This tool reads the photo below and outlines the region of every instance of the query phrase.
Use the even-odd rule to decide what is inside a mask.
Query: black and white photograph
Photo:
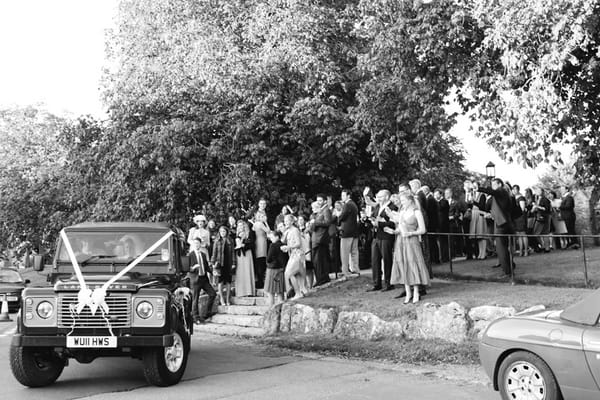
[[[0,400],[270,399],[593,400],[600,399],[600,0],[23,0],[0,2],[0,367]]]

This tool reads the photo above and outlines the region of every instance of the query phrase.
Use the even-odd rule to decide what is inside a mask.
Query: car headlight
[[[50,318],[52,316],[54,309],[53,305],[49,302],[47,301],[43,301],[38,304],[38,305],[36,310],[39,317],[46,319]]]
[[[151,317],[154,311],[153,307],[151,303],[147,301],[143,301],[138,304],[136,308],[136,312],[139,317],[143,319],[147,319]]]

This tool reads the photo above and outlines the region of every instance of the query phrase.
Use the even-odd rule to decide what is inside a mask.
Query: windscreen
[[[80,265],[84,266],[91,263],[129,263],[135,259],[153,245],[164,236],[164,232],[129,232],[125,233],[107,232],[68,232],[67,236],[77,260]],[[169,262],[169,240],[165,240],[161,245],[146,257],[142,262],[159,263]],[[64,243],[61,241],[60,248],[58,252],[58,262],[71,262]]]

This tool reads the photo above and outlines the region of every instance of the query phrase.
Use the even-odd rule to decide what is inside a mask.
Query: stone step
[[[223,305],[218,307],[218,313],[221,314],[247,315],[263,315],[269,310],[270,306],[249,306],[239,305],[223,306]]]
[[[259,315],[243,315],[221,314],[216,314],[211,318],[211,322],[217,324],[230,325],[248,327],[254,327],[258,328],[262,326],[262,321],[263,317]]]
[[[267,298],[265,297],[233,297],[232,300],[232,304],[236,305],[251,306],[266,306],[267,304]]]
[[[200,335],[203,333],[207,333],[228,336],[253,337],[260,337],[265,336],[266,332],[264,329],[260,328],[218,324],[209,322],[204,324],[194,325],[194,335]]]

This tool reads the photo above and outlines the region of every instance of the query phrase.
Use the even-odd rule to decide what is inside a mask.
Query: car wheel
[[[49,385],[55,382],[63,371],[65,363],[55,352],[50,349],[11,346],[10,351],[10,364],[12,372],[16,379],[22,384],[29,387],[40,387]]]
[[[143,356],[144,372],[145,377],[149,384],[162,387],[174,385],[179,382],[184,374],[190,349],[190,338],[183,327],[179,327],[174,334],[174,342],[172,346],[168,347],[158,347],[146,349]]]
[[[539,357],[535,354],[523,351],[519,351],[511,354],[504,359],[500,366],[498,376],[498,386],[502,399],[507,400],[525,399],[546,400],[561,400],[562,398],[559,388],[553,373],[547,364]]]

